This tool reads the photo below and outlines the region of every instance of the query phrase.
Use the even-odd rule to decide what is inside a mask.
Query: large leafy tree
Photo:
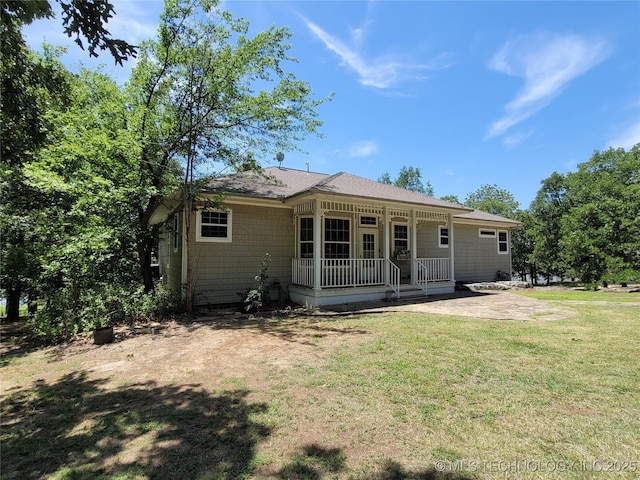
[[[561,225],[568,206],[565,200],[566,190],[566,178],[561,174],[555,172],[548,178],[542,181],[542,185],[530,207],[530,211],[532,220],[528,226],[527,230],[532,242],[532,250],[530,254],[530,260],[535,266],[537,273],[545,277],[548,284],[552,276],[564,277],[567,267],[562,255],[561,242]]]
[[[135,178],[131,174],[131,160],[136,148],[126,124],[126,107],[119,89],[111,79],[99,73],[86,71],[70,78],[70,105],[51,106],[45,117],[50,126],[47,145],[39,150],[37,158],[22,167],[24,177],[23,190],[29,200],[21,209],[28,249],[22,248],[23,252],[33,252],[30,264],[34,274],[28,286],[48,305],[42,316],[50,334],[66,336],[82,328],[90,328],[95,317],[87,318],[86,305],[116,285],[132,286],[137,280],[134,250],[135,232],[131,207],[139,193]]]
[[[572,273],[586,283],[594,283],[606,277],[626,281],[640,277],[640,191],[640,143],[628,151],[621,149],[610,149],[604,152],[596,151],[588,162],[579,165],[577,171],[567,174],[565,200],[567,208],[561,222],[561,240],[562,256],[569,266]]]
[[[3,252],[0,280],[7,297],[7,312],[9,320],[17,320],[19,312],[19,303],[24,291],[32,286],[37,254],[32,243],[28,242],[33,230],[24,211],[38,198],[25,180],[22,166],[38,158],[39,150],[47,143],[47,132],[51,129],[44,115],[50,106],[68,101],[68,74],[49,49],[44,55],[34,55],[25,43],[21,29],[35,20],[54,16],[51,2],[43,0],[0,2],[0,51],[2,58],[0,65],[0,136],[2,140],[0,148],[1,201],[0,214],[0,248]],[[114,15],[113,6],[106,0],[87,2],[79,0],[61,2],[64,30],[70,36],[76,35],[76,41],[84,48],[83,37],[91,55],[97,55],[96,50],[107,49],[118,64],[135,54],[135,48],[120,40],[113,39],[103,25]]]
[[[523,224],[518,228],[513,230],[511,236],[512,268],[519,275],[521,279],[526,280],[527,275],[534,284],[537,278],[537,272],[535,264],[531,259],[534,247],[534,240],[532,236],[532,227],[535,221],[535,218],[530,210],[522,210],[517,213],[517,218],[515,218]]]
[[[403,166],[400,171],[396,179],[392,181],[390,174],[386,171],[378,180],[378,182],[395,186],[426,195],[430,196],[434,196],[434,190],[430,182],[427,180],[425,185],[422,180],[422,175],[420,170],[418,167],[408,166]]]
[[[150,264],[154,240],[151,216],[167,194],[176,187],[174,172],[176,163],[183,167],[183,202],[188,214],[198,192],[195,180],[203,174],[215,174],[215,166],[234,166],[245,162],[250,151],[258,157],[272,157],[275,152],[297,149],[297,143],[321,125],[315,109],[323,100],[312,99],[310,85],[284,70],[285,62],[296,61],[288,55],[290,34],[287,28],[270,28],[252,37],[248,35],[248,21],[233,18],[229,13],[221,10],[217,1],[172,0],[165,3],[158,38],[141,45],[139,62],[133,72],[129,88],[132,125],[141,147],[138,165],[139,182],[147,187],[148,194],[138,206],[138,255],[145,285],[149,289],[153,287]]]
[[[489,213],[506,217],[512,219],[516,219],[519,207],[519,203],[510,192],[495,185],[484,184],[477,190],[467,195],[464,204],[469,207],[481,210]]]

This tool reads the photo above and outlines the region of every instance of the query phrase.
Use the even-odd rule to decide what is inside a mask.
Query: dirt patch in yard
[[[201,377],[211,380],[211,386],[241,378],[249,382],[267,367],[273,369],[284,369],[303,364],[312,364],[323,356],[324,351],[345,340],[356,341],[360,337],[366,337],[366,330],[332,326],[330,321],[333,316],[379,313],[410,312],[505,320],[558,320],[572,317],[576,312],[567,307],[506,292],[489,293],[457,292],[449,295],[436,295],[422,299],[410,299],[393,302],[380,301],[339,305],[307,313],[295,318],[249,318],[228,313],[212,314],[187,322],[169,322],[134,328],[124,326],[116,328],[116,342],[102,346],[94,345],[90,334],[67,345],[38,349],[12,340],[23,334],[19,326],[5,323],[1,325],[0,353],[5,361],[13,364],[4,372],[0,391],[7,391],[35,380],[51,381],[70,368],[107,376],[120,383],[145,381],[151,378],[172,383],[185,381],[198,371]],[[29,363],[11,362],[11,359],[28,353],[46,357],[52,368],[47,371],[30,371]]]

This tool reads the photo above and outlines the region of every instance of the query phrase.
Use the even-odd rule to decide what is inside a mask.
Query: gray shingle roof
[[[404,189],[343,172],[332,175],[278,167],[268,167],[260,174],[253,172],[241,172],[212,179],[205,187],[206,192],[224,192],[229,194],[270,199],[285,200],[296,196],[314,192],[411,204],[457,210],[455,218],[464,219],[519,224],[506,218],[475,210],[450,202],[434,198]]]
[[[204,189],[208,192],[224,191],[229,194],[243,195],[262,198],[283,199],[306,193],[318,192],[356,197],[432,206],[467,211],[468,209],[452,202],[448,202],[407,190],[343,172],[332,175],[278,167],[265,168],[263,175],[252,172],[241,172],[212,179]]]
[[[522,223],[505,217],[489,213],[479,210],[474,210],[471,212],[454,215],[456,219],[463,219],[479,221],[486,222],[492,222],[509,223],[515,226],[522,225]]]

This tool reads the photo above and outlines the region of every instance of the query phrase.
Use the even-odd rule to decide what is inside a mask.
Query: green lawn
[[[575,290],[567,289],[555,290],[551,289],[547,290],[542,289],[538,290],[516,290],[514,292],[524,296],[545,300],[553,300],[560,301],[564,300],[571,301],[600,301],[622,303],[636,303],[640,302],[640,294],[636,293],[620,292],[601,290],[596,291],[590,290]]]
[[[606,303],[570,303],[579,314],[562,321],[500,321],[419,314],[387,313],[331,319],[310,323],[308,319],[273,321],[270,333],[292,342],[296,335],[310,338],[321,357],[301,360],[287,369],[265,367],[262,377],[225,379],[213,392],[197,387],[210,372],[194,372],[189,384],[160,386],[155,383],[105,387],[86,372],[71,372],[56,384],[36,384],[30,389],[6,394],[2,406],[3,478],[46,477],[64,479],[95,478],[196,478],[381,479],[609,478],[612,473],[626,472],[625,478],[637,477],[640,466],[640,318],[638,305],[616,301],[626,296],[616,294]],[[340,341],[329,344],[319,331],[345,332]],[[30,368],[41,368],[34,357],[22,357],[19,362],[34,362]],[[572,292],[570,300],[583,300],[582,292]],[[548,294],[526,293],[543,299]]]

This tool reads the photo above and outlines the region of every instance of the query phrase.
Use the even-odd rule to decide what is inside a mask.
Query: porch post
[[[322,218],[319,199],[314,199],[314,220],[313,233],[314,237],[313,246],[314,274],[314,284],[313,286],[314,290],[321,290],[321,275],[322,235]]]
[[[410,250],[411,264],[411,283],[417,283],[417,270],[415,261],[417,257],[417,218],[415,210],[411,210],[411,246]]]
[[[455,272],[454,268],[455,264],[454,256],[455,258],[454,241],[454,235],[453,214],[449,212],[448,218],[449,228],[449,242],[450,264],[450,270],[449,281],[455,281]]]
[[[384,278],[385,284],[389,285],[390,281],[389,274],[388,262],[390,261],[390,228],[388,214],[388,207],[384,205],[383,210],[383,220],[384,230],[383,235],[383,258],[385,259]]]

